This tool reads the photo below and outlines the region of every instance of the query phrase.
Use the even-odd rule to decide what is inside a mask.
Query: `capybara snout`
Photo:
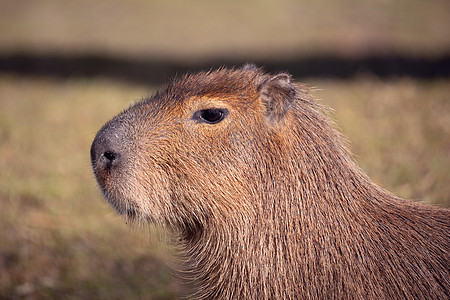
[[[97,134],[92,144],[90,154],[91,152],[91,162],[95,173],[101,184],[104,181],[106,177],[111,176],[112,173],[122,172],[126,159],[130,154],[131,149],[130,147],[132,140],[130,136],[129,124],[120,118],[116,117],[103,126]]]
[[[100,129],[93,142],[90,150],[91,162],[93,170],[102,192],[106,198],[120,214],[132,216],[135,214],[134,209],[135,208],[134,201],[127,200],[124,191],[128,190],[127,186],[131,185],[133,175],[130,176],[130,169],[132,168],[133,160],[135,156],[133,148],[133,126],[128,116],[119,115],[111,120]]]

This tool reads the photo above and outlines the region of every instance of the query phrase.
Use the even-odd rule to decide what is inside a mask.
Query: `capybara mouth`
[[[111,197],[108,192],[104,192],[105,197],[110,205],[115,209],[117,213],[131,220],[135,219],[139,219],[141,216],[140,212],[140,208],[136,204],[134,199],[128,199],[124,197],[119,197],[118,198],[117,193],[115,197]]]

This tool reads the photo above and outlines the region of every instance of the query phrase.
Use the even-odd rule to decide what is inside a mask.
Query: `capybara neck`
[[[117,211],[138,222],[152,222],[160,225],[172,232],[184,263],[180,276],[195,283],[197,299],[446,299],[449,295],[449,234],[450,224],[449,211],[400,199],[374,184],[356,165],[345,145],[344,138],[334,129],[334,125],[303,85],[291,82],[290,75],[283,73],[270,75],[251,65],[238,69],[225,69],[182,76],[148,99],[143,100],[114,118],[98,132],[91,149],[92,165],[103,194]]]

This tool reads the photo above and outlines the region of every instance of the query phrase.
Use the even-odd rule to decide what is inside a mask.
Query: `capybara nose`
[[[91,162],[94,168],[98,170],[105,169],[110,169],[120,164],[121,158],[122,156],[120,152],[110,145],[111,143],[107,139],[101,138],[97,139],[96,137],[91,147]]]
[[[93,167],[95,171],[109,170],[116,167],[119,167],[121,163],[123,155],[123,140],[120,136],[117,131],[112,128],[107,127],[99,131],[92,144],[91,149],[91,162]]]

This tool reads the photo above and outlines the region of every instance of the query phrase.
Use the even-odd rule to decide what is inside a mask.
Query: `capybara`
[[[142,100],[108,122],[97,134],[91,148],[91,159],[94,172],[104,196],[118,212],[139,223],[150,222],[164,227],[173,237],[184,263],[180,276],[193,281],[195,289],[194,297],[201,299],[449,299],[450,284],[449,257],[450,210],[439,208],[401,199],[376,185],[357,166],[333,123],[303,85],[292,81],[287,73],[269,74],[252,65],[246,65],[238,69],[222,69],[180,76],[150,98]]]

